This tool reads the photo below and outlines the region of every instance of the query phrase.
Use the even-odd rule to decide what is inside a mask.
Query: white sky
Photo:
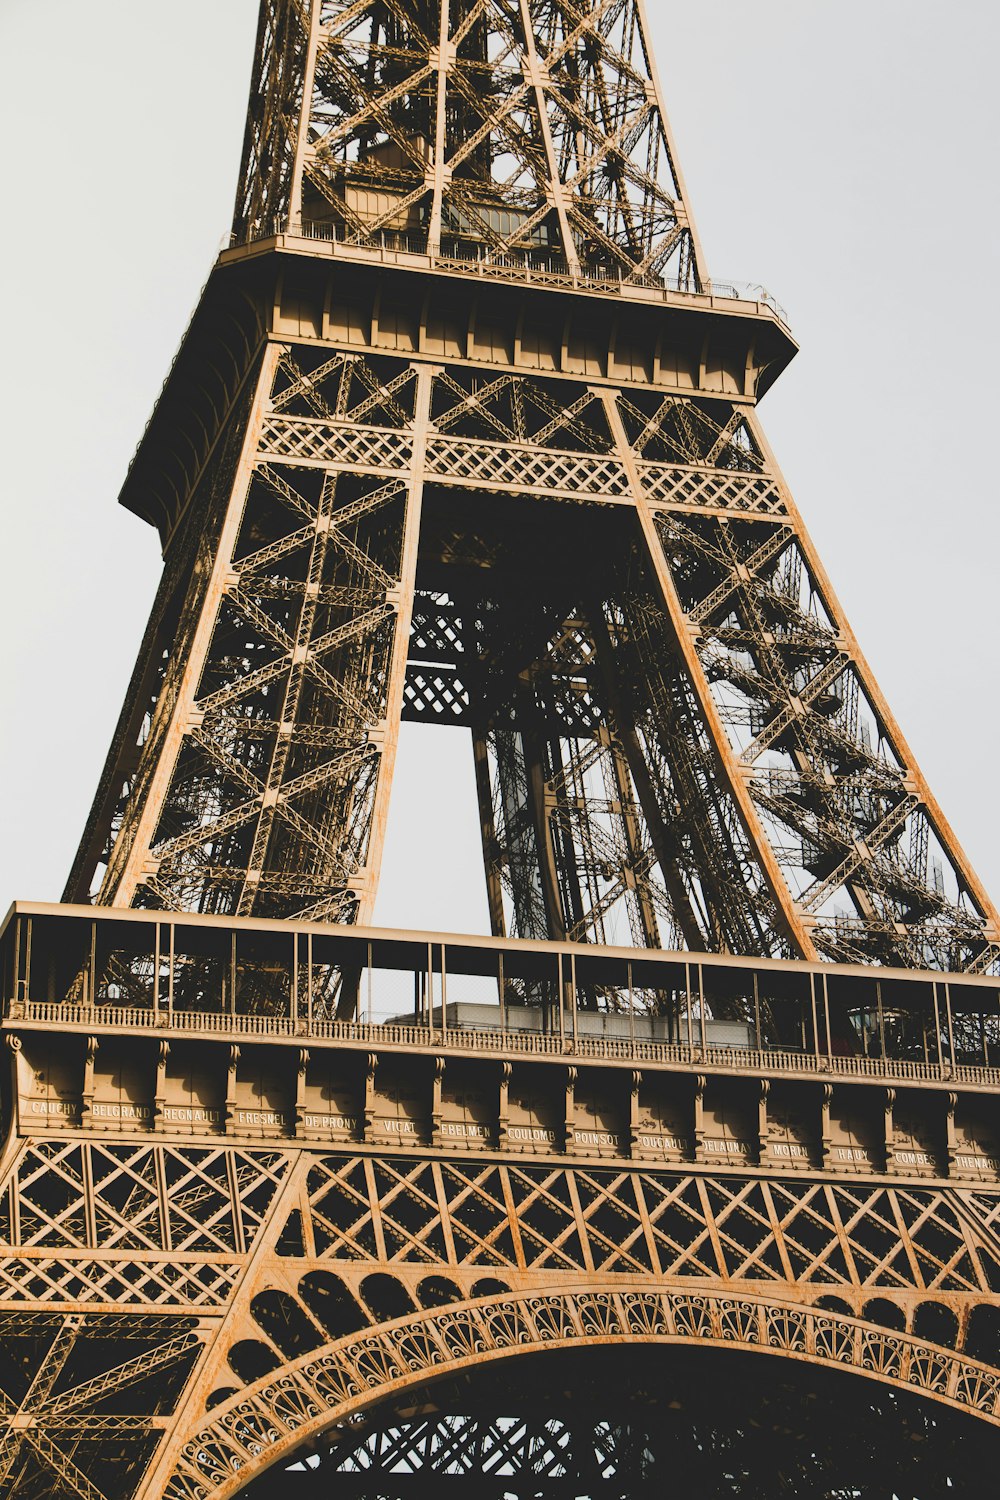
[[[999,391],[996,151],[1000,113],[994,66],[1000,44],[1000,8],[980,0],[838,0],[837,5],[784,0],[649,0],[657,58],[693,209],[714,276],[765,283],[788,309],[802,352],[761,407],[766,429],[868,658],[953,826],[994,897],[1000,890],[1000,851],[992,759],[1000,718],[996,701],[997,481],[992,451]],[[48,0],[0,0],[0,181],[7,206],[0,414],[3,466],[2,677],[0,899],[57,899],[90,804],[160,570],[155,533],[115,504],[118,487],[231,215],[256,19],[256,0]],[[433,742],[429,756],[410,732],[404,742],[380,920],[473,930],[484,919],[470,775],[459,798],[455,830],[442,832],[441,802],[454,808],[455,758]]]

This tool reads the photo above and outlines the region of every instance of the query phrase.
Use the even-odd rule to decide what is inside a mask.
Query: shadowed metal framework
[[[232,914],[368,921],[372,915],[400,717],[467,725],[473,736],[491,920],[497,934],[793,956],[992,972],[998,955],[996,914],[930,795],[857,647],[760,432],[753,407],[795,348],[771,306],[723,294],[703,277],[635,2],[610,4],[264,5],[232,252],[223,255],[126,485],[123,501],[160,527],[167,557],[163,585],[67,898]]]
[[[0,1495],[26,1500],[202,1500],[281,1493],[647,1496],[671,1473],[704,1492],[746,1493],[835,1484],[878,1494],[963,1494],[1000,1424],[1000,1132],[997,1128],[1000,938],[996,912],[945,821],[866,665],[763,436],[755,407],[796,352],[783,311],[765,291],[709,281],[662,107],[640,0],[263,0],[232,241],[218,260],[126,479],[121,503],[160,531],[165,570],[62,908],[15,906],[0,937],[5,1053],[0,1171]],[[474,762],[492,937],[476,940],[371,929],[401,721],[460,728]],[[821,1395],[850,1414],[851,1442],[833,1443],[808,1408]],[[726,1381],[754,1395],[725,1422],[711,1406]],[[911,1441],[935,1455],[915,1479],[902,1452]]]
[[[697,247],[662,110],[639,4],[534,4],[489,0],[466,4],[315,3],[307,6],[269,0],[262,8],[249,116],[234,223],[235,236],[249,240],[288,223],[369,246],[393,242],[464,260],[484,255],[617,279],[690,289],[698,285]]]

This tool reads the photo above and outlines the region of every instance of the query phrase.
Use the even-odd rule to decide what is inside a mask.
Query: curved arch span
[[[652,1285],[629,1290],[560,1288],[481,1299],[423,1311],[333,1342],[279,1369],[217,1407],[184,1444],[179,1461],[161,1489],[165,1500],[229,1500],[269,1466],[291,1458],[295,1450],[330,1426],[402,1390],[472,1366],[545,1349],[632,1342],[712,1346],[768,1354],[846,1371],[933,1399],[1000,1427],[1000,1372],[938,1345],[848,1316],[757,1296],[698,1293]]]

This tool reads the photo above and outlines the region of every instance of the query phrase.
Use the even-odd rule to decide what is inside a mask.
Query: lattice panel
[[[241,1266],[241,1258],[263,1228],[288,1160],[279,1152],[248,1152],[228,1146],[185,1147],[81,1141],[39,1142],[23,1147],[0,1195],[0,1238],[7,1249],[0,1263],[0,1301],[219,1307],[226,1302]]]
[[[193,1319],[143,1317],[59,1316],[21,1311],[14,1315],[0,1313],[0,1348],[4,1356],[0,1387],[0,1492],[29,1500],[82,1496],[82,1500],[128,1500],[141,1480],[162,1437],[164,1423],[176,1409],[186,1381],[203,1347]]]
[[[894,742],[893,735],[853,659],[798,537],[787,526],[746,525],[727,518],[682,518],[676,514],[657,517],[662,547],[686,614],[698,624],[697,652],[715,702],[797,909],[813,918],[812,938],[821,952],[839,961],[881,962],[955,970],[988,966],[995,955],[986,938],[986,919],[968,889],[964,873],[940,837]]]
[[[1000,1285],[1000,1273],[983,1236],[970,1227],[962,1195],[950,1190],[705,1178],[689,1174],[510,1166],[467,1167],[329,1158],[309,1169],[308,1206],[311,1239],[319,1259],[523,1269],[623,1275],[638,1274],[753,1282],[987,1294]]]
[[[269,230],[286,207],[291,186],[295,149],[294,124],[301,104],[307,55],[308,31],[301,8],[284,0],[264,0],[260,7],[251,94],[260,104],[248,114],[234,223],[259,230]]]
[[[265,448],[245,452],[241,471],[220,471],[220,526],[188,591],[186,634],[165,668],[173,690],[160,694],[139,753],[139,768],[127,789],[101,889],[101,900],[162,908],[352,920],[368,881],[369,840],[379,784],[387,716],[396,718],[404,663],[393,661],[399,610],[409,617],[409,590],[399,591],[407,518],[414,510],[407,471],[414,423],[416,371],[396,360],[368,362],[338,353],[271,351],[257,399],[261,420],[271,423]],[[243,436],[253,444],[253,418]]]
[[[571,499],[580,495],[605,499],[621,499],[628,494],[628,479],[621,465],[612,458],[585,458],[571,453],[555,454],[532,449],[516,450],[496,444],[437,438],[428,443],[427,458],[429,469],[438,479],[476,489],[523,492]]]
[[[870,1500],[909,1500],[930,1495],[976,1493],[994,1441],[991,1431],[921,1402],[813,1370],[805,1390],[796,1370],[735,1357],[706,1362],[694,1351],[630,1347],[587,1354],[572,1350],[509,1370],[501,1366],[479,1378],[474,1392],[461,1376],[432,1384],[402,1412],[391,1402],[359,1430],[334,1433],[306,1468],[273,1470],[252,1482],[245,1500],[268,1500],[293,1490],[312,1500],[333,1492],[346,1497],[378,1495],[388,1500],[474,1486],[477,1500],[510,1500],[511,1495],[585,1495],[591,1500],[663,1494],[719,1495],[737,1490],[757,1500],[785,1492],[814,1495],[865,1491]],[[887,1451],[886,1433],[897,1439]]]
[[[445,368],[434,379],[431,414],[437,441],[461,441],[498,446],[500,452],[522,449],[530,455],[550,455],[561,462],[574,455],[590,455],[597,459],[613,455],[615,445],[600,393],[577,380],[510,373],[497,375],[473,369]]]
[[[389,429],[359,427],[350,423],[333,423],[317,419],[275,416],[266,421],[261,440],[261,453],[273,461],[315,465],[353,472],[405,471],[409,468],[412,446],[408,438]]]
[[[653,504],[671,507],[693,508],[773,516],[788,514],[788,505],[776,481],[771,476],[742,474],[724,470],[702,470],[650,463],[645,463],[639,468],[647,496]]]
[[[261,103],[249,118],[234,225],[236,238],[249,239],[302,223],[356,244],[427,250],[464,260],[484,255],[515,266],[533,263],[569,275],[645,282],[664,274],[674,286],[697,286],[694,246],[649,61],[640,10],[634,3],[579,12],[574,7],[530,5],[522,11],[491,4],[432,12],[385,11],[379,4],[324,0],[321,17],[286,0],[269,0],[262,11],[253,84]],[[312,96],[306,118],[299,114],[303,88]],[[432,168],[431,143],[436,141],[437,169]]]

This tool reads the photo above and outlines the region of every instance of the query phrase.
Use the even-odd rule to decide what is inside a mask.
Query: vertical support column
[[[630,1157],[636,1157],[639,1147],[639,1096],[642,1079],[642,1073],[639,1069],[631,1073],[630,1081],[628,1135]]]
[[[90,1124],[93,1103],[95,1063],[99,1044],[98,1039],[94,1034],[86,1037],[84,1060],[84,1069],[81,1096],[81,1109],[80,1118],[81,1126],[85,1128]]]
[[[832,1163],[832,1148],[831,1105],[833,1088],[831,1084],[823,1083],[821,1094],[821,1131],[820,1135],[821,1165],[825,1168],[829,1168]]]
[[[164,1113],[166,1094],[166,1071],[170,1050],[170,1044],[165,1040],[161,1040],[158,1045],[153,1108],[153,1131],[162,1131],[164,1122]]]
[[[933,981],[931,986],[934,1022],[936,1058],[938,1068],[943,1071],[944,1066],[941,1042],[941,1022],[937,991],[938,989],[937,982]]]
[[[956,1164],[957,1142],[956,1120],[957,1094],[950,1091],[947,1096],[946,1119],[946,1138],[945,1142],[946,1160],[946,1169],[949,1176],[954,1175]]]
[[[447,175],[445,166],[447,82],[451,50],[449,42],[449,0],[438,0],[439,6],[435,116],[435,134],[433,146],[433,158],[430,164],[432,197],[428,232],[427,253],[432,256],[440,254],[443,198]]]
[[[310,1051],[306,1048],[299,1048],[297,1058],[294,1113],[295,1121],[295,1133],[297,1137],[303,1135],[306,1107],[306,1090],[308,1065],[310,1058]]]
[[[473,746],[474,768],[479,810],[489,913],[493,936],[506,936],[500,873],[500,864],[489,765],[487,732],[485,727],[476,725],[473,729]]]
[[[533,89],[549,177],[545,187],[547,196],[555,208],[563,241],[563,249],[570,274],[579,278],[581,270],[568,213],[566,188],[562,182],[551,133],[544,87],[545,80],[534,42],[534,29],[528,0],[519,0],[526,59],[524,74]]]
[[[541,737],[533,730],[525,729],[521,736],[524,752],[527,799],[533,822],[537,847],[538,869],[548,931],[543,935],[553,941],[563,942],[567,940],[566,926],[559,880],[559,871],[553,842],[550,815],[554,805],[547,791]]]
[[[10,1089],[13,1119],[16,1130],[11,1130],[8,1140],[11,1144],[23,1131],[24,1123],[21,1117],[21,1098],[26,1089],[26,1080],[23,1076],[27,1066],[23,1056],[23,1045],[22,1038],[14,1032],[6,1031],[6,1047],[9,1054],[8,1066],[3,1070]],[[12,1183],[10,1206],[12,1228],[10,1232],[12,1244],[20,1243],[13,1230],[13,1219],[17,1206],[17,1195]]]
[[[301,231],[302,217],[302,184],[305,154],[307,149],[322,9],[320,0],[310,0],[310,12],[307,50],[303,74],[302,97],[295,146],[295,153],[290,187],[288,213],[290,231]]]
[[[575,1145],[576,1119],[575,1100],[575,1089],[578,1076],[578,1069],[574,1066],[569,1066],[566,1071],[563,1129],[563,1150],[569,1154],[573,1152]]]
[[[147,744],[157,744],[157,762],[145,787],[141,808],[130,810],[112,850],[99,898],[100,905],[130,906],[139,885],[151,874],[150,849],[186,732],[192,727],[195,699],[228,580],[244,508],[282,345],[267,345],[257,379],[257,388],[227,509],[215,549],[211,572],[206,586],[190,649],[174,695],[159,700]],[[162,728],[155,721],[159,713],[169,713],[169,722]]]
[[[781,488],[788,510],[789,521],[795,527],[796,543],[811,574],[823,603],[883,730],[886,739],[904,772],[905,780],[925,810],[932,829],[944,848],[972,902],[985,918],[983,938],[994,945],[1000,940],[1000,914],[973,868],[925,779],[860,647],[811,538],[795,505],[756,412],[752,409],[747,412],[746,422],[768,468]]]
[[[666,561],[634,451],[631,447],[613,391],[602,390],[596,393],[602,399],[618,458],[626,472],[653,573],[672,628],[674,638],[706,728],[711,737],[722,781],[737,809],[754,854],[773,897],[788,938],[800,958],[820,960],[801,913],[796,906],[751,797],[745,774],[734,752],[697,653],[691,631]]]
[[[697,952],[709,945],[700,927],[678,869],[676,840],[665,822],[658,804],[654,784],[643,754],[632,716],[627,709],[614,666],[615,652],[600,601],[595,598],[588,603],[588,622],[597,647],[597,661],[603,688],[614,723],[614,738],[603,731],[608,740],[623,810],[622,819],[626,842],[633,856],[637,856],[642,844],[641,833],[632,800],[632,786],[677,920],[687,946]],[[640,909],[649,947],[660,947],[658,919],[647,897],[643,896]]]
[[[693,1128],[692,1142],[693,1148],[693,1157],[696,1162],[704,1159],[704,1098],[706,1086],[706,1076],[697,1074],[694,1079],[693,1108],[692,1124]]]
[[[388,810],[397,751],[410,637],[433,380],[439,372],[439,366],[421,366],[417,369],[411,471],[407,494],[395,626],[386,699],[386,720],[380,728],[382,743],[365,869],[359,878],[357,920],[360,925],[371,925],[384,847]]]

